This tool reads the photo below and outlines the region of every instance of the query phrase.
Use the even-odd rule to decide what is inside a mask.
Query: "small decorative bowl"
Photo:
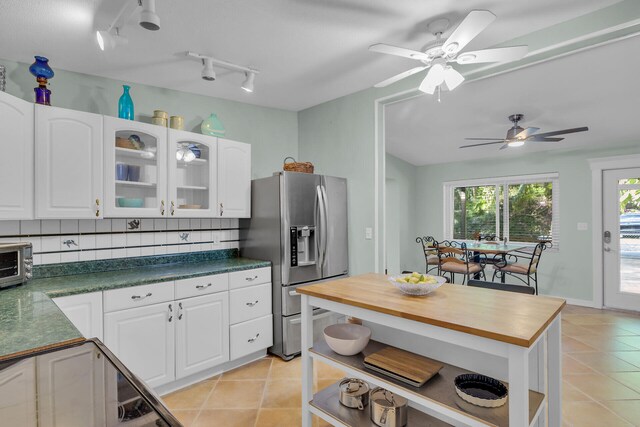
[[[463,400],[476,406],[492,408],[500,407],[506,403],[508,394],[508,390],[503,383],[493,378],[479,374],[463,374],[456,377],[454,381],[456,392]]]
[[[346,356],[351,356],[359,353],[365,348],[369,341],[371,336],[371,330],[365,326],[348,323],[341,323],[328,326],[324,329],[324,337],[329,347],[336,353]]]
[[[144,199],[140,198],[123,198],[121,197],[116,199],[118,207],[139,208],[143,207],[144,205]]]
[[[401,279],[411,275],[412,274],[406,274],[398,276],[392,276],[387,279],[404,294],[415,296],[422,296],[427,295],[433,292],[443,284],[446,282],[446,278],[440,276],[426,275],[423,276],[427,277],[434,277],[438,282],[431,284],[415,284],[403,282],[398,282],[397,279]]]

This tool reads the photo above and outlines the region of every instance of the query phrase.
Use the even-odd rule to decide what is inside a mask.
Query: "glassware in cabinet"
[[[166,128],[153,125],[109,117],[105,117],[105,169],[106,179],[105,192],[106,196],[105,215],[111,217],[158,217],[167,216],[168,209],[166,197],[167,171],[167,139]]]

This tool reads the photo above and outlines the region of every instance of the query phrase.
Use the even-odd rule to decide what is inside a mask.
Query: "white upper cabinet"
[[[238,218],[245,218],[250,217],[251,209],[250,205],[251,195],[251,145],[220,138],[218,140],[218,214],[223,217]]]
[[[205,217],[209,218],[219,215],[216,208],[217,194],[217,138],[174,129],[168,129],[168,204],[168,215],[176,217]]]
[[[35,139],[36,217],[41,218],[98,218],[102,216],[103,183],[102,164],[102,133],[103,119],[101,115],[47,106],[35,105]]]
[[[167,202],[167,128],[159,126],[104,116],[105,200],[105,217],[161,217],[169,215],[170,207]]]
[[[34,104],[10,95],[4,92],[0,92],[0,183],[0,219],[32,219],[34,214]]]

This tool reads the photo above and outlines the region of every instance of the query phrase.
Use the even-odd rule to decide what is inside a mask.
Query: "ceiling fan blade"
[[[577,128],[574,128],[562,130],[548,132],[542,133],[535,135],[538,137],[546,137],[558,135],[562,135],[571,133],[575,133],[580,132],[587,131],[590,129],[587,127],[581,127]]]
[[[509,147],[509,143],[506,143],[500,147],[499,150],[503,150]]]
[[[476,140],[480,141],[484,140],[489,141],[501,140],[501,138],[475,138],[471,137],[473,138],[465,138],[465,140]]]
[[[462,83],[465,79],[459,72],[452,67],[448,66],[444,71],[444,80],[449,90],[453,90]]]
[[[515,135],[514,139],[526,139],[533,136],[540,129],[536,127],[528,127],[519,133]]]
[[[435,92],[436,87],[443,83],[444,79],[444,70],[443,66],[439,64],[436,64],[432,66],[420,85],[419,90],[426,93],[431,94]]]
[[[531,138],[527,139],[527,142],[533,141],[536,142],[558,142],[563,140],[566,138],[549,138],[541,137],[537,135],[535,135]]]
[[[385,87],[391,84],[424,70],[428,67],[423,66],[421,67],[417,67],[396,75],[385,80],[373,86],[377,88]]]
[[[498,140],[500,141],[496,141],[485,143],[473,144],[461,146],[458,148],[467,148],[480,146],[491,145],[500,143],[504,143],[504,140]]]
[[[429,56],[422,52],[417,51],[400,47],[380,43],[369,46],[369,51],[380,53],[403,57],[419,60],[430,60]]]
[[[457,27],[445,42],[442,49],[449,54],[456,53],[460,51],[474,38],[495,20],[496,16],[489,11],[483,10],[472,10]]]
[[[464,52],[460,54],[456,60],[460,64],[488,63],[491,62],[509,62],[521,59],[528,53],[528,46],[515,46],[511,47],[507,47]]]

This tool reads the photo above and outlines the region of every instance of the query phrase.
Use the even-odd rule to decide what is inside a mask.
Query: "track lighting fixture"
[[[134,13],[141,8],[139,20],[139,24],[144,28],[150,30],[155,31],[160,28],[160,19],[155,11],[155,0],[127,0],[109,27],[105,30],[96,31],[96,38],[99,48],[103,51],[114,48],[118,45],[126,44],[127,40],[124,36],[120,35],[120,31],[126,24]]]
[[[216,74],[213,68],[213,63],[212,58],[203,58],[202,60],[204,67],[202,73],[202,77],[204,80],[211,81],[215,81],[216,77]]]
[[[246,76],[245,80],[242,85],[241,88],[247,92],[252,93],[254,90],[254,85],[255,73],[253,72],[245,72],[245,76]]]
[[[115,27],[111,30],[96,31],[96,38],[100,49],[103,51],[115,48],[116,46],[126,44],[128,43],[128,39],[123,36],[119,35],[119,28]]]
[[[148,30],[155,31],[160,30],[160,20],[159,16],[155,13],[155,0],[138,0],[139,4],[142,8],[139,21],[140,26]]]
[[[186,52],[187,56],[199,59],[201,60],[204,67],[201,74],[203,79],[209,81],[214,81],[216,78],[216,74],[214,68],[215,67],[223,68],[229,70],[243,73],[246,77],[241,86],[242,89],[250,93],[254,91],[254,83],[255,77],[260,71],[249,67],[242,66],[193,52]]]

